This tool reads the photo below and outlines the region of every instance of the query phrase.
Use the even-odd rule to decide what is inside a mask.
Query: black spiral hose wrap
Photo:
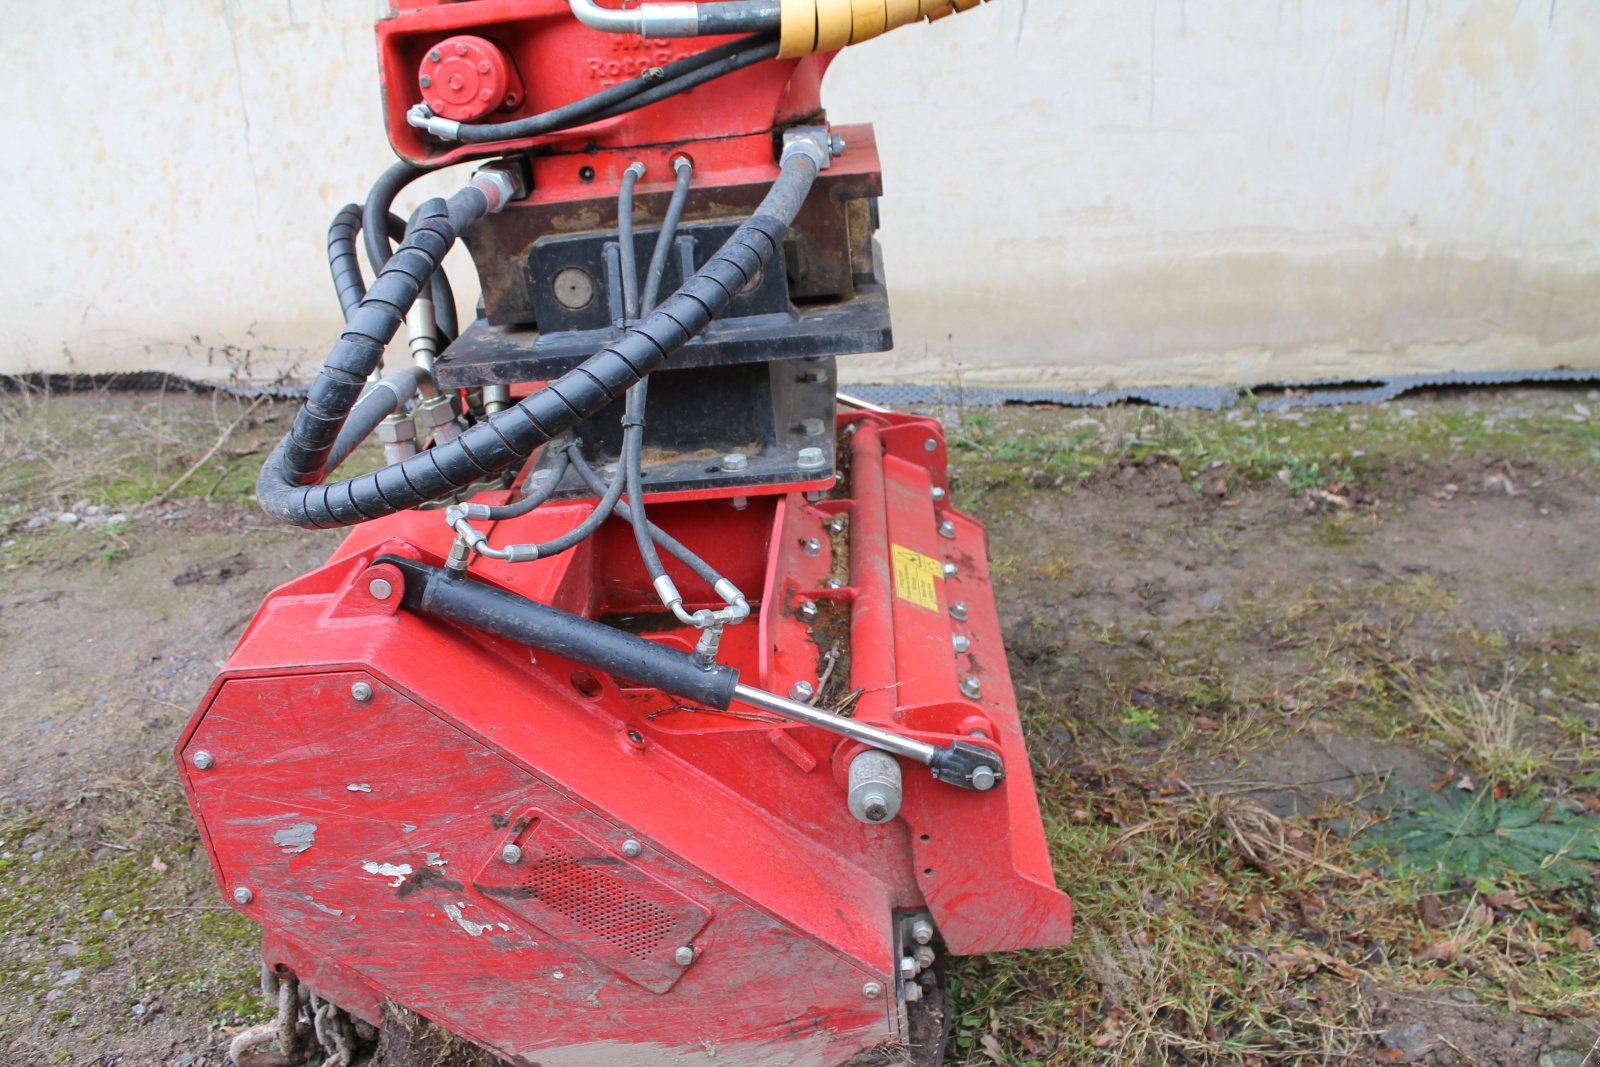
[[[818,175],[817,161],[798,153],[786,157],[777,180],[753,216],[739,227],[712,259],[650,315],[583,364],[513,406],[477,424],[452,441],[372,473],[333,483],[319,484],[327,456],[343,422],[421,288],[465,226],[490,210],[488,195],[471,185],[445,202],[432,199],[422,206],[408,239],[386,264],[331,352],[291,430],[267,459],[256,487],[260,504],[273,517],[308,529],[348,526],[391,515],[450,495],[480,479],[524,461],[537,447],[604,409],[703,330],[777,251]]]

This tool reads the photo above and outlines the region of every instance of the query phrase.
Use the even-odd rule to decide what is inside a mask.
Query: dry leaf
[[[154,857],[150,866],[152,870],[158,873],[163,873],[168,870],[168,865],[158,856]]]
[[[1432,893],[1425,893],[1418,899],[1418,913],[1425,926],[1432,929],[1439,929],[1447,925],[1440,902]]]
[[[1397,1048],[1380,1048],[1373,1051],[1373,1062],[1377,1064],[1400,1064],[1405,1062],[1405,1053],[1403,1049]]]
[[[1565,944],[1584,952],[1593,952],[1597,946],[1594,937],[1587,929],[1580,927],[1574,927],[1565,938]]]

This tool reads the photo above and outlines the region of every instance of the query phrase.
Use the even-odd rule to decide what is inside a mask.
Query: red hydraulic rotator
[[[493,42],[475,35],[457,35],[445,39],[427,51],[419,65],[417,83],[428,106],[435,114],[454,121],[473,122],[497,110],[515,108],[523,97],[523,85],[505,51]]]

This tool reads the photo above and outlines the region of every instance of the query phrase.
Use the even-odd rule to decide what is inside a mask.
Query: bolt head
[[[965,654],[971,649],[972,643],[970,638],[964,635],[957,634],[952,637],[953,650],[958,654]]]
[[[804,601],[799,606],[799,613],[802,618],[808,620],[812,620],[816,619],[819,613],[818,605],[812,601]]]
[[[958,621],[965,621],[968,617],[969,611],[968,604],[964,601],[956,601],[950,607],[950,613],[952,617]]]
[[[815,687],[808,681],[798,681],[791,689],[789,695],[792,700],[799,702],[809,702],[815,695]]]
[[[674,954],[674,960],[680,966],[686,967],[690,965],[695,961],[696,955],[695,949],[690,946],[684,946],[677,948]]]
[[[428,53],[428,60],[436,64],[442,60],[442,54],[437,48]]]
[[[232,898],[237,905],[244,906],[250,904],[253,899],[253,894],[250,889],[241,886],[235,889],[232,894]]]
[[[947,491],[941,487],[932,487],[931,493],[932,499],[936,502],[943,502],[948,496]]]
[[[369,592],[376,599],[382,601],[387,600],[393,593],[393,585],[385,578],[375,578],[369,584]]]
[[[552,288],[558,303],[569,310],[579,310],[588,306],[592,303],[596,295],[594,279],[585,271],[580,268],[570,267],[558,272],[552,282]]]
[[[866,800],[862,807],[862,813],[870,823],[881,823],[887,820],[889,816],[889,808],[887,802],[881,796],[873,795]]]
[[[918,945],[927,945],[932,941],[934,934],[934,929],[930,922],[924,919],[918,919],[912,924],[911,931],[912,938]]]
[[[373,696],[373,690],[371,684],[364,682],[358,682],[351,686],[351,695],[353,699],[359,702],[367,702],[371,700]]]
[[[802,469],[810,470],[822,468],[827,461],[823,449],[815,447],[807,447],[799,450],[797,466]]]
[[[862,988],[862,993],[865,998],[873,1000],[881,998],[885,989],[879,982],[866,982]]]
[[[982,685],[981,680],[974,676],[970,676],[961,680],[960,689],[963,696],[971,700],[981,699],[982,694]]]
[[[802,430],[808,436],[819,436],[823,434],[826,428],[824,420],[820,418],[809,418],[802,421]]]
[[[913,982],[907,982],[904,987],[904,998],[907,1003],[914,1003],[919,1002],[922,998],[923,992],[921,986]]]
[[[622,843],[621,850],[624,856],[631,858],[637,858],[643,853],[643,846],[639,841],[632,839],[628,839]]]
[[[958,572],[958,568],[955,563],[947,562],[943,564],[942,570],[945,578],[949,579],[955,577]]]
[[[941,537],[953,540],[956,536],[956,529],[954,523],[949,520],[944,520],[939,526],[938,531]]]
[[[832,534],[842,534],[846,528],[846,522],[842,516],[835,516],[829,523],[828,528]]]
[[[520,847],[515,844],[507,844],[502,848],[501,855],[502,862],[508,865],[515,865],[521,862],[523,853]]]
[[[927,438],[924,442],[924,451],[930,453],[936,452],[938,449],[938,443],[936,439],[932,438]]]
[[[430,76],[426,75],[419,76],[419,86],[424,89],[430,88],[432,84],[432,80]]]
[[[979,767],[972,773],[971,783],[976,791],[983,792],[992,791],[998,782],[992,770],[987,767]]]
[[[743,472],[749,468],[749,458],[742,454],[733,453],[723,456],[721,462],[722,470],[726,472]]]
[[[909,980],[915,978],[920,971],[920,967],[917,961],[914,957],[907,956],[902,958],[899,966],[900,972],[903,978]]]
[[[194,767],[203,771],[211,769],[214,765],[214,757],[209,751],[201,750],[196,752],[191,756],[191,761]]]
[[[820,554],[822,546],[820,539],[810,538],[802,542],[802,549],[806,555],[815,557]]]

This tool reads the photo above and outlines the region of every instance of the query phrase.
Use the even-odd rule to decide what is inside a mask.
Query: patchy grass
[[[1517,462],[1535,461],[1561,471],[1587,467],[1600,458],[1600,424],[1577,413],[1577,401],[1544,401],[1510,409],[1475,398],[1449,403],[1414,401],[1367,407],[1295,410],[1271,414],[1244,406],[1222,414],[1137,407],[1098,410],[1089,415],[1023,407],[992,410],[951,409],[941,413],[949,428],[953,468],[965,485],[1016,485],[1058,488],[1089,477],[1113,462],[1140,462],[1155,456],[1180,463],[1186,479],[1198,490],[1207,470],[1227,468],[1253,483],[1278,482],[1294,495],[1314,490],[1365,490],[1378,487],[1394,467],[1447,463],[1466,455]]]
[[[119,512],[167,499],[243,500],[252,495],[260,463],[292,413],[290,405],[231,398],[214,392],[200,405],[189,394],[97,393],[88,405],[81,394],[58,395],[22,387],[14,392],[0,392],[0,450],[9,460],[0,474],[0,519],[13,524],[42,509],[58,513],[95,507]]]
[[[257,993],[259,929],[218,902],[215,886],[174,772],[165,759],[157,759],[134,780],[108,780],[41,810],[0,810],[0,939],[8,946],[7,981],[0,990],[0,1032],[18,1035],[22,1048],[44,1057],[65,1031],[91,1044],[112,1019],[148,1020],[163,1012],[188,1019],[200,1031],[246,1022],[261,1013]]]
[[[1064,949],[957,963],[953,1062],[965,1065],[1412,1063],[1411,1052],[1382,1044],[1400,996],[1432,1027],[1431,998],[1481,1014],[1479,1034],[1538,1033],[1514,1053],[1454,1031],[1459,1056],[1442,1044],[1433,1063],[1534,1063],[1543,1048],[1588,1050],[1595,1039],[1600,795],[1600,629],[1488,625],[1475,619],[1522,615],[1484,605],[1499,596],[1548,605],[1584,595],[1582,582],[1524,580],[1509,558],[1492,591],[1459,581],[1447,567],[1404,568],[1389,557],[1429,524],[1448,523],[1457,497],[1508,499],[1541,482],[1593,494],[1598,444],[1592,421],[1575,421],[1571,394],[1535,392],[1501,404],[1472,396],[1286,417],[1243,411],[1221,415],[1120,409],[1092,415],[1009,409],[962,418],[951,457],[963,501],[991,524],[1000,604],[1023,605],[1007,632],[1058,877],[1078,904],[1078,940]],[[1180,592],[1185,572],[1209,567],[1234,576],[1239,592],[1221,597]],[[1106,521],[1079,520],[1068,537],[1058,523],[1104,511]]]

